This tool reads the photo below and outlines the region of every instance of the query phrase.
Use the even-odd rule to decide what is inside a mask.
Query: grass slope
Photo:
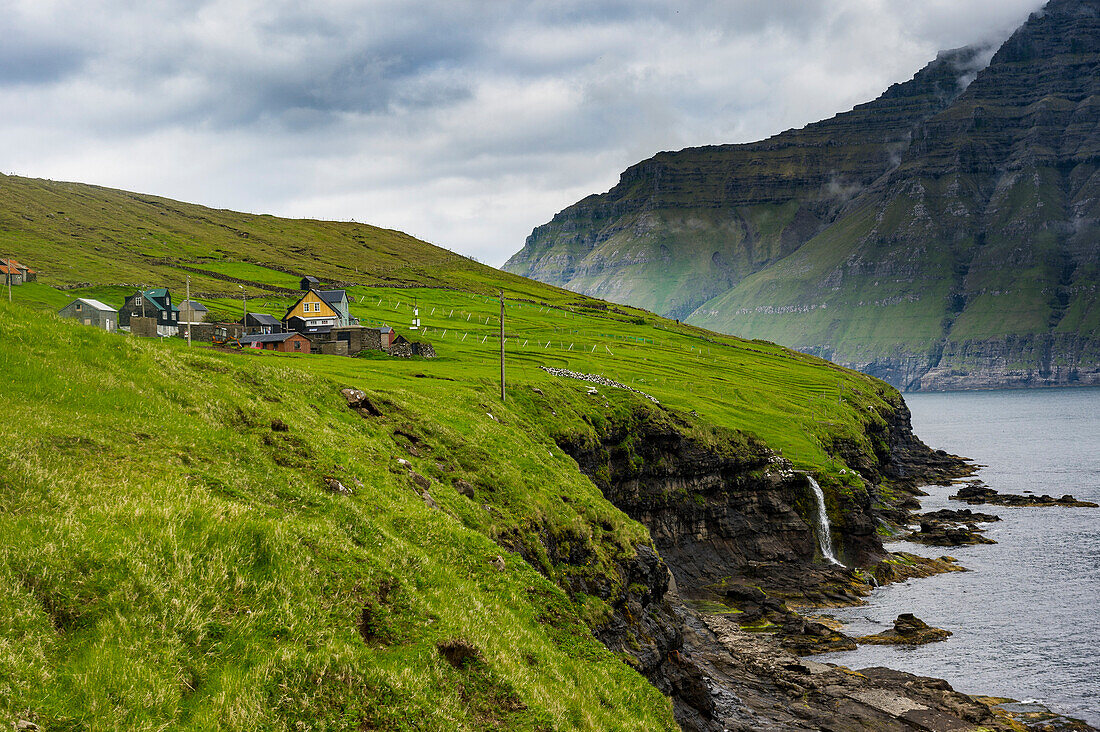
[[[639,410],[729,450],[753,434],[817,476],[830,496],[858,488],[859,478],[825,450],[840,442],[872,451],[866,432],[898,403],[896,391],[873,379],[767,343],[740,341],[497,272],[408,239],[411,265],[391,271],[422,287],[349,286],[353,313],[367,323],[389,323],[407,333],[414,305],[439,359],[350,358],[219,351],[178,340],[146,341],[62,321],[51,313],[79,294],[118,304],[130,290],[111,274],[161,285],[181,269],[125,251],[112,271],[109,256],[85,241],[61,244],[45,227],[42,235],[6,232],[9,252],[42,271],[43,281],[13,288],[14,303],[0,302],[0,454],[8,469],[0,478],[0,720],[30,718],[50,729],[673,729],[669,703],[629,666],[591,637],[627,590],[616,568],[649,540],[646,530],[612,507],[555,444],[556,436],[594,436],[605,422]],[[218,274],[284,287],[290,254],[279,248],[249,247],[211,263],[201,230],[187,255]],[[300,226],[298,244],[321,252],[317,267],[347,274],[373,249],[334,249],[307,239],[318,223],[269,220],[270,230]],[[604,375],[656,396],[661,408],[633,393],[552,377],[540,365]],[[499,301],[484,294],[500,288],[507,292],[505,324],[510,399],[498,400]],[[338,390],[363,388],[381,414],[365,418],[347,409]],[[255,286],[248,309],[278,313],[292,298]],[[139,220],[146,204],[114,191],[120,210],[105,212],[101,220]],[[476,649],[474,660],[457,669],[437,649],[457,640]],[[604,597],[563,592],[573,578],[604,581]],[[182,204],[164,205],[163,230],[183,227]],[[207,301],[217,313],[239,316],[240,301],[228,296]],[[577,549],[578,565],[547,554],[547,542]],[[409,469],[427,478],[435,509],[421,498]],[[247,214],[203,213],[239,229]],[[62,292],[49,285],[62,280],[97,284]],[[50,268],[63,259],[86,266],[61,275]],[[352,489],[350,496],[326,491],[328,478]],[[459,478],[472,486],[473,499],[459,492]]]

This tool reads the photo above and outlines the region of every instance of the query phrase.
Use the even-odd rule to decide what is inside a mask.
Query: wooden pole
[[[503,291],[500,291],[500,361],[501,379],[500,383],[501,393],[501,400],[505,402],[505,358],[504,335],[504,314],[505,308]]]
[[[187,302],[189,310],[187,328],[187,338],[189,348],[192,344],[191,321],[194,313],[193,304],[190,300],[190,277],[188,273],[186,280]]]

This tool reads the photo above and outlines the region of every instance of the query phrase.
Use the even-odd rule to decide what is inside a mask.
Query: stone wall
[[[130,330],[133,335],[143,337],[158,337],[157,318],[137,317],[130,317]]]

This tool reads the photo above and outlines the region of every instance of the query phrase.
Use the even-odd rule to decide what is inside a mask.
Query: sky
[[[294,217],[352,220],[400,230],[497,267],[520,248],[531,231],[580,198],[612,188],[623,169],[660,151],[699,145],[753,141],[830,116],[876,97],[892,83],[907,80],[942,49],[1001,41],[1043,3],[1038,0],[708,0],[673,2],[642,0],[480,0],[0,0],[0,173],[98,184],[229,209]]]

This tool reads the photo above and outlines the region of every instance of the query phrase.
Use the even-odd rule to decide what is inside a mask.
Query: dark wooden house
[[[131,317],[153,318],[156,322],[157,334],[163,336],[175,335],[178,331],[179,319],[179,310],[172,302],[171,293],[165,288],[156,288],[138,292],[128,297],[119,312],[119,326],[129,329]]]
[[[280,333],[284,331],[283,323],[277,318],[269,314],[248,312],[243,323],[245,333],[252,334],[267,334]]]

